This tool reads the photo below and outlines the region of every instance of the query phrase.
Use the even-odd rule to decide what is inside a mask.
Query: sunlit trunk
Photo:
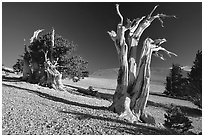
[[[169,55],[171,54],[176,55],[170,52],[159,46],[161,44],[167,40],[161,39],[154,40],[147,38],[144,42],[139,61],[139,65],[136,64],[137,58],[136,60],[137,54],[137,47],[141,36],[145,29],[149,27],[154,19],[159,19],[163,23],[161,18],[168,17],[176,17],[174,16],[170,16],[162,14],[158,14],[154,16],[151,16],[157,7],[157,5],[147,17],[143,17],[132,20],[134,21],[127,20],[127,24],[123,26],[123,18],[119,10],[119,6],[117,3],[116,7],[117,13],[120,16],[121,20],[117,27],[117,32],[114,31],[108,32],[111,38],[114,42],[118,54],[119,62],[119,67],[116,90],[113,98],[113,102],[109,109],[119,114],[119,117],[127,120],[132,123],[137,121],[148,123],[155,124],[154,118],[145,112],[145,110],[149,94],[150,88],[150,80],[151,76],[150,71],[151,57],[153,52],[155,52],[155,55],[163,59],[163,56],[157,52],[160,50],[166,51]],[[126,31],[130,34],[125,35]],[[127,43],[125,42],[127,38]]]

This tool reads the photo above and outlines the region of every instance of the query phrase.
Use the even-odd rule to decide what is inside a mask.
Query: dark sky
[[[116,12],[115,5],[117,3],[99,3],[101,2],[93,3],[88,2],[80,3],[71,3],[69,2],[65,3],[59,2],[61,3],[24,3],[20,2],[16,3],[8,3],[3,2],[2,7],[2,63],[8,67],[12,66],[23,52],[24,47],[24,43],[23,39],[25,38],[27,43],[35,30],[40,29],[45,29],[45,31],[51,31],[52,27],[54,27],[57,33],[78,45],[76,53],[80,55],[90,62],[88,68],[91,72],[99,69],[114,68],[118,67],[118,63],[116,51],[114,44],[107,33],[106,31],[115,30],[117,24],[120,20]],[[179,56],[170,58],[166,56],[166,61],[163,61],[155,57],[152,58],[152,67],[170,67],[172,63],[178,63],[182,65],[191,66],[195,57],[197,50],[202,50],[202,3],[194,2],[196,3],[177,3],[179,2],[169,3],[165,2],[161,3],[148,3],[150,2],[140,3],[137,2],[133,3],[124,3],[120,3],[120,10],[125,20],[128,18],[132,19],[149,14],[155,5],[159,4],[159,6],[155,12],[154,15],[158,13],[163,13],[171,15],[176,15],[178,19],[170,18],[164,19],[164,28],[162,28],[159,21],[155,20],[148,29],[146,29],[141,38],[139,47],[137,48],[141,49],[144,39],[148,37],[153,39],[160,38],[167,38],[167,43],[163,44],[162,46],[171,51],[175,52]]]

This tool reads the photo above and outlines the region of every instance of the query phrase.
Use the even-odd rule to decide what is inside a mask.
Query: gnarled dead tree
[[[150,115],[146,114],[145,109],[147,101],[149,95],[150,81],[150,68],[151,58],[152,54],[163,59],[164,59],[162,55],[157,51],[161,50],[165,51],[168,55],[172,54],[176,56],[176,54],[168,51],[159,45],[167,41],[165,39],[160,39],[152,40],[151,38],[147,38],[144,42],[139,61],[139,65],[137,67],[136,61],[136,57],[137,47],[141,36],[145,29],[148,28],[155,19],[159,19],[163,28],[163,22],[162,18],[171,17],[176,17],[163,14],[159,14],[152,16],[153,13],[158,6],[157,4],[148,16],[144,16],[140,18],[135,19],[132,21],[128,18],[126,25],[123,25],[123,17],[119,10],[119,6],[120,5],[116,4],[116,10],[121,20],[117,26],[117,31],[108,32],[111,38],[114,42],[118,54],[119,64],[119,68],[117,81],[117,85],[113,99],[113,102],[109,109],[119,114],[121,118],[123,118],[131,122],[135,122],[140,121],[148,123],[154,123],[154,119]],[[124,33],[128,32],[127,37]]]

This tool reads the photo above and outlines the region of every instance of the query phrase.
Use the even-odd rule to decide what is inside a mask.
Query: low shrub
[[[167,110],[166,114],[164,114],[165,120],[164,126],[169,129],[171,129],[175,131],[180,133],[184,133],[188,131],[189,129],[193,128],[191,124],[192,124],[192,120],[191,122],[188,117],[183,113],[182,112],[180,108],[179,107],[171,106],[171,108]]]

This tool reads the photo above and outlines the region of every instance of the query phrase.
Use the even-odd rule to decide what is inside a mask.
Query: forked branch
[[[47,57],[48,51],[45,52],[43,49],[42,51],[44,54],[45,61],[46,63],[49,59]]]
[[[54,65],[55,67],[58,63],[59,58],[57,58],[55,62],[54,60]]]
[[[166,17],[170,18],[171,17],[176,18],[176,16],[174,15],[168,15],[161,13],[162,14],[158,14],[152,17],[153,20],[157,18],[159,18],[157,19],[161,22],[161,26],[164,27],[163,25],[163,21],[162,18],[168,18]]]
[[[135,31],[138,27],[138,26],[140,23],[146,16],[143,16],[143,17],[135,19],[132,21],[131,26],[129,29],[130,30],[129,35],[132,36]]]
[[[160,51],[161,50],[167,53],[170,58],[171,56],[171,54],[175,56],[177,56],[175,53],[171,52],[160,46],[158,45],[160,45],[165,42],[166,42],[166,39],[156,39],[156,41],[155,39],[153,43],[151,43],[153,46],[152,51],[153,55],[156,55],[154,56],[161,58],[159,59],[165,60],[162,54],[157,51]]]
[[[176,18],[176,16],[174,15],[158,14],[154,16],[152,16],[153,12],[155,11],[158,6],[158,5],[154,7],[154,8],[146,18],[141,22],[139,22],[139,23],[138,27],[135,27],[136,30],[134,31],[133,38],[137,39],[138,42],[140,38],[140,37],[146,28],[148,28],[155,19],[157,19],[161,22],[161,26],[164,27],[163,24],[163,20],[161,19],[168,17],[172,17]],[[145,17],[142,17],[140,21],[143,19]],[[131,33],[133,32],[132,30]]]
[[[174,53],[169,51],[164,48],[160,46],[154,49],[151,50],[157,52],[161,50],[162,51],[166,52],[167,54],[167,56],[168,54],[170,58],[171,56],[172,55],[176,56],[178,55]]]
[[[176,16],[174,15],[168,15],[161,13],[162,14],[158,14],[154,16],[152,16],[153,13],[159,5],[156,5],[149,15],[148,16],[147,20],[148,19],[151,23],[154,19],[159,18],[157,19],[161,22],[161,26],[164,27],[163,25],[163,21],[162,18],[171,17],[176,18]]]

